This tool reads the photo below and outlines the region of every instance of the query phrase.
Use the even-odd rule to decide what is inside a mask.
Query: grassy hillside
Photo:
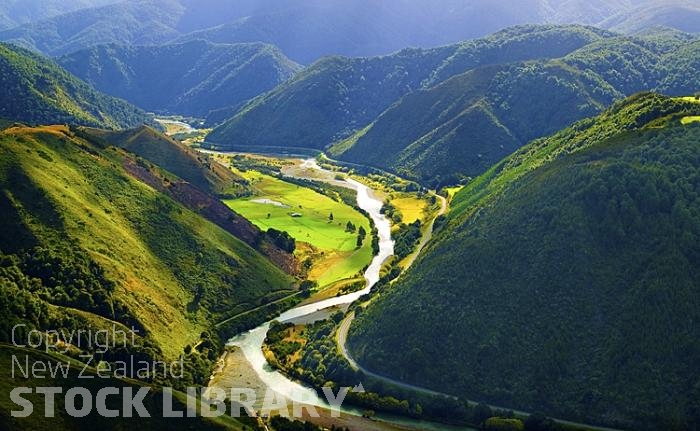
[[[137,108],[123,101],[99,93],[83,82],[68,73],[50,60],[15,46],[0,43],[0,100],[7,101],[0,106],[0,117],[32,124],[59,123],[87,125],[110,128],[119,128],[134,127],[147,121],[145,113]]]
[[[245,430],[247,425],[226,415],[219,418],[204,418],[200,416],[193,418],[165,418],[163,412],[163,390],[157,385],[148,385],[149,391],[142,404],[152,417],[139,417],[137,411],[133,411],[134,417],[127,418],[122,414],[115,418],[107,418],[101,415],[93,408],[91,414],[82,418],[72,417],[65,412],[65,394],[69,389],[81,387],[89,390],[94,397],[101,388],[110,387],[119,389],[130,388],[135,394],[144,387],[144,383],[129,379],[99,378],[95,369],[91,367],[80,377],[84,365],[79,362],[58,354],[48,354],[39,350],[26,349],[0,343],[0,363],[5,371],[0,379],[0,425],[3,429],[41,431],[46,430],[56,431],[78,429],[124,429],[130,427],[143,427],[147,429],[161,429],[178,430],[194,429],[217,430]],[[26,418],[15,418],[10,416],[10,411],[22,411],[21,407],[15,404],[10,398],[10,392],[17,387],[60,387],[64,392],[55,396],[54,417],[44,417],[44,395],[36,393],[22,396],[34,404],[34,412]],[[62,365],[70,367],[67,375],[59,374],[54,377],[32,378],[26,379],[20,376],[20,370],[15,363],[15,377],[10,373],[14,359],[24,366],[26,360],[30,364]],[[174,391],[172,401],[173,411],[186,411],[188,400],[186,393]],[[110,410],[123,412],[122,396],[112,395],[106,398],[106,407]]]
[[[126,100],[149,111],[175,113],[205,118],[210,112],[223,109],[234,110],[246,101],[275,87],[297,73],[301,67],[288,59],[275,47],[259,43],[228,45],[218,45],[199,40],[181,44],[154,46],[103,45],[76,52],[58,59],[59,64],[100,91]]]
[[[210,160],[204,155],[195,151],[179,142],[147,126],[143,126],[139,128],[125,131],[115,132],[98,129],[85,129],[86,133],[102,140],[111,145],[117,146],[144,158],[204,191],[208,191],[215,194],[232,196],[246,193],[247,181],[221,165]]]
[[[206,140],[222,147],[239,145],[300,147],[323,149],[370,124],[378,115],[402,97],[425,86],[438,83],[454,75],[480,65],[562,56],[606,35],[606,33],[578,26],[566,27],[523,27],[500,32],[484,39],[428,50],[405,50],[389,56],[370,58],[326,58],[312,65],[289,82],[247,104],[237,115],[212,132]]]
[[[700,114],[700,105],[694,99],[676,100],[644,93],[616,105],[599,117],[578,123],[552,137],[530,143],[458,192],[433,244],[393,289],[371,304],[351,330],[349,349],[368,369],[416,384],[476,400],[582,421],[635,429],[694,429],[700,422],[698,395],[700,347],[697,340],[700,299],[699,293],[700,181],[698,147],[700,128],[695,122],[683,126],[681,119]]]
[[[243,241],[174,200],[183,186],[176,177],[162,172],[151,163],[116,148],[79,137],[72,130],[57,126],[36,128],[13,127],[0,132],[0,185],[0,206],[9,226],[0,233],[2,297],[17,299],[3,303],[1,340],[7,340],[14,321],[45,329],[53,327],[110,326],[113,322],[142,329],[148,346],[142,353],[150,357],[178,358],[186,345],[202,347],[194,350],[192,377],[200,381],[208,376],[208,361],[216,357],[218,338],[208,332],[217,321],[294,292],[294,281]],[[235,215],[229,211],[229,223],[236,223]]]
[[[138,157],[123,166],[130,174],[161,192],[220,227],[260,252],[289,274],[297,274],[299,269],[295,257],[278,246],[275,240],[242,216],[232,211],[222,202],[221,198],[230,199],[251,194],[248,180],[235,174],[223,165],[162,134],[147,126],[143,126],[136,129],[118,132],[87,128],[75,129],[78,134],[96,142],[104,147],[112,145],[122,148]]]

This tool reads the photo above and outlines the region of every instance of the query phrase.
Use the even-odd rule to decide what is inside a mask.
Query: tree
[[[296,242],[294,238],[285,231],[280,231],[273,228],[269,228],[267,232],[268,237],[273,241],[273,243],[283,250],[293,254],[296,248]]]
[[[314,281],[310,280],[303,280],[300,285],[300,289],[304,292],[309,292],[318,286],[318,283]]]
[[[481,403],[475,407],[473,415],[473,421],[478,424],[481,424],[489,418],[493,416],[493,412],[490,406],[485,404]]]
[[[332,212],[330,213],[328,218],[331,223],[334,219],[333,213]]]
[[[547,431],[555,429],[555,425],[554,421],[542,413],[536,412],[531,415],[525,420],[524,425],[525,430],[530,431]]]

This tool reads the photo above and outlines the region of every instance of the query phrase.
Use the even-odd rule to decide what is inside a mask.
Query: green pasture
[[[307,188],[290,183],[268,175],[253,171],[239,172],[251,182],[255,196],[224,201],[226,205],[264,230],[271,228],[287,232],[299,242],[308,243],[320,252],[321,258],[315,262],[310,276],[322,286],[354,275],[371,261],[370,229],[369,221],[360,213],[350,206]],[[357,233],[346,232],[346,226],[349,221],[358,228],[362,225],[369,234],[360,249],[356,248]],[[271,201],[265,204],[262,200]],[[333,213],[333,221],[329,220]]]

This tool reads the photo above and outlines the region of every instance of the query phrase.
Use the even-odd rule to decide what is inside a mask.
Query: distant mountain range
[[[276,47],[260,43],[228,45],[214,44],[200,40],[180,44],[156,46],[103,45],[76,52],[58,59],[58,63],[102,92],[122,98],[142,108],[150,111],[181,114],[206,118],[211,114],[216,118],[230,116],[246,101],[273,88],[295,75],[302,67],[286,58]]]
[[[51,60],[16,46],[0,43],[0,119],[16,121],[32,124],[76,124],[110,128],[127,128],[134,127],[149,121],[145,113],[140,109],[124,101],[100,93],[84,82],[67,72]]]
[[[428,50],[408,49],[389,56],[366,58],[330,57],[317,62],[291,80],[248,104],[233,118],[215,130],[209,137],[210,141],[217,144],[235,143],[239,145],[293,146],[323,149],[365,127],[392,104],[408,94],[480,65],[562,56],[606,35],[604,31],[581,27],[540,27],[535,26],[509,29],[483,39]],[[271,126],[263,129],[254,126],[261,121]],[[459,97],[459,93],[453,92],[452,96]]]
[[[654,45],[655,36],[640,38],[618,37],[603,38],[558,59],[480,68],[458,75],[436,86],[407,95],[384,112],[370,125],[336,146],[330,153],[344,160],[367,163],[392,170],[424,181],[452,175],[476,176],[530,140],[551,134],[579,119],[594,115],[625,96],[650,89],[673,95],[693,94],[699,91],[700,68],[688,62],[688,58],[696,58],[700,53],[700,43],[693,41],[684,44],[682,36],[678,43],[661,47]]]
[[[130,0],[108,5],[83,9],[60,15],[32,13],[33,21],[0,32],[0,40],[12,41],[53,56],[62,55],[101,44],[154,44],[201,39],[220,43],[263,42],[279,46],[286,55],[298,62],[308,64],[325,55],[368,56],[387,54],[406,47],[434,47],[483,36],[509,26],[530,23],[576,23],[594,25],[618,31],[635,31],[657,25],[664,25],[690,32],[700,32],[700,5],[691,0],[593,0],[588,2],[543,0],[388,0],[380,2],[365,0],[330,2],[319,0],[239,0],[235,1],[215,0]]]
[[[17,26],[50,18],[78,10],[97,7],[118,2],[122,0],[73,0],[69,1],[61,0],[0,0],[0,30],[12,28]]]

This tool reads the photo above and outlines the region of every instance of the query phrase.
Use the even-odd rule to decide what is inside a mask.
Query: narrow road
[[[423,234],[420,242],[415,251],[409,258],[406,262],[405,270],[412,266],[415,261],[422,252],[424,248],[431,240],[433,235],[434,225],[435,222],[438,217],[446,214],[448,207],[447,199],[437,194],[433,195],[440,200],[441,204],[441,208],[437,215],[432,219],[428,226],[425,230]]]
[[[351,367],[356,371],[360,371],[366,375],[389,383],[394,386],[420,393],[435,396],[441,396],[454,399],[457,399],[457,397],[406,383],[384,376],[380,375],[368,370],[357,363],[350,356],[347,351],[346,345],[347,335],[351,324],[354,319],[354,312],[350,312],[341,323],[336,333],[336,340],[339,349],[344,358],[348,361]]]
[[[366,375],[382,380],[398,387],[429,395],[446,397],[456,399],[457,397],[447,394],[395,380],[385,376],[380,375],[368,370],[357,363],[349,354],[346,343],[349,330],[355,316],[354,312],[350,312],[341,323],[336,333],[336,341],[338,349],[354,370],[361,371]],[[447,213],[448,205],[447,200],[442,196],[435,194],[441,203],[440,211],[432,219],[423,233],[421,240],[415,251],[411,256],[407,262],[404,271],[412,265],[432,238],[434,225],[436,218]]]
[[[214,325],[217,329],[218,328],[227,323],[235,319],[252,313],[275,304],[282,302],[298,295],[302,293],[300,290],[296,292],[291,294],[274,301],[267,303],[237,314],[219,322]]]

